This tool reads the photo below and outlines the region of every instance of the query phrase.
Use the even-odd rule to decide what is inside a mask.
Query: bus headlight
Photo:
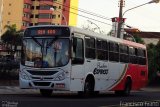
[[[63,72],[59,74],[54,80],[56,81],[60,81],[65,79],[65,73]]]
[[[21,78],[28,80],[30,80],[29,76],[25,73],[23,72],[20,73]]]

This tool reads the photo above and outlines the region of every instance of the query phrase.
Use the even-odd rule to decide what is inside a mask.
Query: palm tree
[[[5,33],[3,34],[1,38],[4,43],[5,43],[7,48],[11,49],[11,53],[12,51],[16,51],[17,47],[17,45],[20,45],[21,41],[21,39],[19,34],[20,33],[16,31],[16,25],[14,24],[10,26],[8,25],[6,25],[5,28],[7,29]],[[12,50],[12,46],[14,46],[14,50]]]

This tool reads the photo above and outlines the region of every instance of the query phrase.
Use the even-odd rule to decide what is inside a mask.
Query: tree
[[[151,83],[155,77],[156,75],[155,71],[156,72],[157,71],[157,67],[155,66],[157,66],[156,61],[156,53],[157,53],[156,49],[156,45],[155,45],[151,43],[152,44],[148,44],[147,47],[148,61],[148,68],[149,74],[148,75],[149,79],[149,83]]]
[[[136,35],[133,35],[134,38],[137,43],[145,44],[143,39],[140,37]]]
[[[3,42],[8,43],[12,43],[12,41],[14,37],[16,34],[16,25],[10,25],[12,26],[6,25],[5,28],[7,29],[5,33],[3,34],[1,38],[2,38]]]
[[[149,75],[148,73],[149,79],[149,83],[152,84],[159,84],[160,80],[160,78],[157,74],[158,70],[160,74],[160,39],[156,45],[152,44],[152,43],[147,45],[147,49],[148,53],[147,51],[148,55],[148,65]]]
[[[106,35],[107,34],[108,35],[105,31],[100,29],[100,27],[98,27],[95,23],[94,26],[92,26],[93,22],[87,21],[91,23],[86,23],[82,25],[82,28],[89,31],[95,32]]]
[[[18,31],[16,31],[16,25],[14,24],[10,26],[8,25],[6,25],[5,28],[7,29],[5,33],[3,34],[1,38],[4,43],[5,43],[7,48],[12,49],[12,46],[14,46],[14,50],[15,52],[17,48],[18,47],[16,46],[21,44],[21,38]],[[9,46],[10,44],[10,48]]]

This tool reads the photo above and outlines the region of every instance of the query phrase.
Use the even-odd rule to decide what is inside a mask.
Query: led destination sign
[[[25,37],[40,36],[45,36],[43,37],[48,36],[56,36],[65,37],[69,37],[70,33],[69,28],[67,27],[34,27],[26,29],[25,33],[24,34]]]

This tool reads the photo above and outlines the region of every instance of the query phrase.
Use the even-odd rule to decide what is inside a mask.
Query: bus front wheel
[[[85,94],[89,94],[89,95],[93,94],[94,90],[94,84],[95,86],[94,82],[94,78],[91,76],[89,76],[86,80],[84,86],[84,92]]]
[[[48,97],[52,95],[53,90],[44,89],[40,89],[40,92],[42,96]]]

